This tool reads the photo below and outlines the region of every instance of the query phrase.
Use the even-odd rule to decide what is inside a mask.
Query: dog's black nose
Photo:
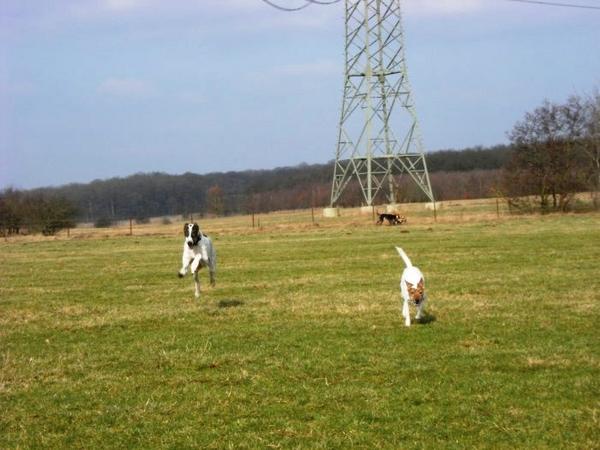
[[[189,241],[188,243],[187,241],[187,244],[189,248],[193,248],[193,242]]]

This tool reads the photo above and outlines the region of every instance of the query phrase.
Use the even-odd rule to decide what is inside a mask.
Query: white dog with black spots
[[[185,223],[184,230],[185,239],[183,249],[182,262],[182,266],[178,273],[179,278],[184,277],[190,269],[193,275],[195,286],[195,297],[200,298],[200,284],[198,272],[203,267],[208,267],[211,287],[215,285],[216,281],[215,277],[216,273],[216,252],[210,238],[201,231],[197,223]]]

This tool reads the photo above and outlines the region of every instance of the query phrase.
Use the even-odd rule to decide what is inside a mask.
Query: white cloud
[[[102,94],[121,97],[140,98],[146,98],[154,95],[156,92],[153,86],[149,83],[143,80],[126,78],[108,78],[101,83],[98,88],[98,91]]]
[[[284,65],[275,67],[272,70],[274,75],[305,76],[317,76],[333,74],[340,74],[340,65],[339,61],[337,62],[326,60],[312,62],[306,63]]]
[[[205,29],[226,21],[230,30],[247,31],[252,30],[322,28],[343,20],[343,4],[326,5],[313,5],[298,12],[286,12],[275,9],[261,0],[88,0],[81,0],[70,5],[66,12],[66,16],[78,20],[105,20],[117,16],[124,16],[128,18],[145,18],[152,25],[154,19],[196,18],[199,29]],[[284,6],[290,5],[291,0],[272,0]],[[302,4],[302,0],[295,0],[294,5]]]
[[[36,89],[33,83],[26,81],[21,81],[12,83],[0,81],[0,95],[13,96],[27,96],[31,95],[35,93]]]
[[[199,105],[206,103],[207,99],[205,95],[199,92],[195,91],[183,91],[178,93],[175,97],[175,99],[181,102],[186,104]]]
[[[411,14],[423,16],[459,15],[469,13],[475,13],[484,10],[491,5],[487,2],[479,0],[411,0],[402,2],[402,7],[406,14]]]
[[[268,6],[260,0],[172,0],[168,1],[160,0],[100,0],[96,3],[81,3],[90,11],[95,11],[101,14],[106,12],[113,13],[129,13],[149,15],[161,15],[165,14],[172,15],[200,14],[205,15],[242,14],[263,9]]]
[[[320,60],[321,61],[308,62],[293,64],[289,64],[267,67],[259,71],[246,72],[245,79],[250,82],[267,85],[271,83],[273,79],[285,79],[307,77],[305,78],[326,77],[333,75],[343,75],[343,68],[340,61]]]
[[[106,9],[118,12],[138,9],[142,7],[152,2],[141,0],[104,0],[103,4]]]
[[[301,29],[322,29],[343,24],[344,12],[344,1],[329,5],[312,5],[299,11],[291,12],[278,11],[261,0],[61,0],[50,2],[42,8],[36,7],[33,1],[28,2],[21,0],[0,0],[4,5],[5,10],[11,13],[6,23],[13,26],[22,25],[36,25],[51,28],[75,22],[88,21],[104,21],[116,17],[124,16],[130,19],[142,19],[135,26],[156,26],[156,20],[163,22],[178,19],[193,19],[200,29],[218,25],[225,20],[230,30]],[[484,13],[489,14],[494,11],[507,10],[522,16],[527,15],[531,8],[506,2],[485,0],[400,0],[404,16],[422,18]],[[271,0],[283,6],[300,6],[303,0]],[[546,8],[545,17],[553,12],[565,14],[564,10]],[[535,8],[536,13],[541,8]]]

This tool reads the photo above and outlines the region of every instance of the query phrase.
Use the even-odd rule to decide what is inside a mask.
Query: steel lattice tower
[[[395,203],[394,176],[408,173],[430,201],[434,201],[427,169],[422,142],[407,73],[401,17],[400,0],[345,0],[345,81],[330,205],[336,205],[348,183],[353,179],[358,181],[364,197],[365,204],[371,206],[380,192],[386,193],[387,201]]]

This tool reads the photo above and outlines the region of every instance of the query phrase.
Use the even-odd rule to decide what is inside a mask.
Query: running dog
[[[410,327],[411,323],[409,304],[414,304],[417,308],[416,320],[420,320],[423,314],[423,309],[427,299],[424,287],[424,277],[422,273],[417,267],[413,266],[410,260],[401,247],[395,247],[406,266],[402,274],[400,284],[400,289],[403,300],[402,314],[405,320],[405,325]]]
[[[202,267],[208,267],[211,286],[215,286],[216,281],[215,277],[216,273],[216,252],[210,238],[201,231],[197,223],[186,223],[184,226],[184,233],[185,239],[183,249],[182,262],[182,266],[178,273],[179,278],[184,277],[190,268],[193,275],[195,286],[195,297],[200,298],[200,283],[198,273]]]
[[[377,212],[378,218],[376,225],[383,225],[384,220],[388,221],[389,225],[399,225],[405,223],[407,220],[405,216],[395,213],[381,213]]]

